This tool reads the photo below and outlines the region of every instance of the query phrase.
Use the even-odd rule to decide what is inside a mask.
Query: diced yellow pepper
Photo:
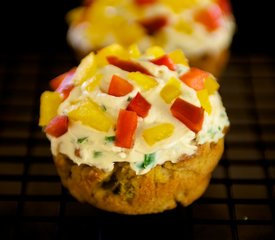
[[[94,53],[93,52],[89,54],[84,58],[82,59],[79,65],[76,70],[74,77],[74,81],[75,85],[80,85],[85,81],[92,77],[96,72],[97,68],[97,64],[96,62]]]
[[[209,95],[211,95],[216,91],[219,89],[219,85],[218,83],[213,76],[209,75],[211,76],[208,76],[205,80],[205,87],[207,90]]]
[[[174,131],[174,127],[172,124],[168,123],[163,123],[156,126],[144,130],[142,135],[147,144],[151,146],[160,141],[172,136],[172,135]]]
[[[83,15],[84,11],[85,11],[84,7],[79,7],[75,8],[69,11],[66,15],[66,21],[70,24],[72,24],[80,20]]]
[[[103,48],[97,53],[96,58],[97,62],[99,66],[104,66],[108,64],[108,62],[106,58],[108,56],[116,56],[120,58],[121,59],[128,59],[128,54],[127,50],[120,45],[115,43]]]
[[[183,32],[190,35],[191,34],[192,34],[194,30],[191,24],[185,21],[181,20],[179,21],[175,24],[175,29],[181,32]]]
[[[186,0],[182,1],[178,0],[160,0],[160,2],[166,5],[172,9],[172,10],[176,12],[180,12],[185,9],[193,7],[198,1],[199,0]]]
[[[172,60],[175,64],[181,64],[187,66],[189,66],[188,61],[188,59],[187,59],[182,51],[183,50],[178,49],[176,50],[175,50],[169,53],[168,55]]]
[[[162,56],[166,54],[165,53],[164,49],[158,46],[153,46],[148,48],[147,48],[145,52],[145,53],[147,56],[157,58]]]
[[[130,72],[128,75],[128,77],[129,79],[134,81],[135,82],[145,91],[146,91],[158,85],[158,82],[153,78],[145,74],[138,72]]]
[[[139,24],[134,22],[128,23],[126,19],[122,20],[123,23],[118,24],[116,28],[113,32],[116,38],[117,42],[123,45],[124,46],[128,46],[133,43],[140,39],[145,35],[145,31],[143,27]]]
[[[162,89],[160,93],[161,96],[164,101],[168,104],[170,103],[181,94],[181,92],[180,88],[181,84],[176,78],[172,77],[166,84]]]
[[[62,98],[59,92],[56,92],[46,91],[42,93],[40,99],[40,111],[39,126],[46,126],[57,114],[58,108],[62,101]]]
[[[197,96],[203,109],[205,109],[205,111],[209,114],[211,113],[212,109],[211,102],[210,104],[209,97],[207,89],[204,89],[202,90],[197,91]]]
[[[85,89],[90,92],[91,92],[98,86],[99,86],[101,80],[103,76],[102,74],[96,74],[93,78],[91,82],[88,83]]]
[[[139,58],[141,55],[140,51],[137,45],[135,44],[131,44],[133,45],[130,45],[128,49],[129,55],[131,57],[135,59]]]
[[[100,131],[106,132],[112,127],[113,127],[114,123],[113,119],[105,112],[104,111],[102,107],[101,107],[96,103],[88,99],[81,101],[76,104],[74,109],[68,112],[68,116],[70,120],[75,121],[79,121],[85,125],[86,125]]]

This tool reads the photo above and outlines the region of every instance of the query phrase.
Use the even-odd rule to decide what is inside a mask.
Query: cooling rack
[[[226,138],[223,157],[214,172],[209,186],[204,195],[190,206],[185,208],[178,206],[176,209],[159,214],[135,216],[126,216],[102,211],[76,201],[61,185],[51,157],[49,142],[38,126],[39,104],[40,93],[49,88],[48,81],[55,76],[66,71],[77,64],[73,56],[68,53],[42,53],[23,53],[1,54],[0,59],[0,221],[0,239],[80,239],[88,235],[90,239],[177,239],[246,240],[257,239],[266,240],[275,239],[275,208],[274,204],[275,196],[275,58],[268,56],[232,55],[228,65],[220,79],[220,92],[231,122],[230,130]]]

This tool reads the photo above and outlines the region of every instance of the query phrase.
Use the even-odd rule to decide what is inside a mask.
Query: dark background
[[[66,43],[65,37],[67,29],[67,25],[64,19],[67,11],[80,4],[81,0],[49,0],[39,1],[28,0],[24,1],[16,0],[1,2],[0,6],[0,19],[1,27],[0,48],[1,52],[20,51],[18,52],[39,51],[55,52],[58,51],[70,51]],[[275,24],[274,15],[274,8],[271,6],[273,1],[267,0],[258,1],[240,0],[232,0],[232,4],[238,27],[231,47],[233,52],[243,54],[274,54],[275,50],[274,24]]]

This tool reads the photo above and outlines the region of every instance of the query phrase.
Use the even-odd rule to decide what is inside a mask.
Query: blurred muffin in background
[[[85,0],[81,6],[71,10],[66,17],[69,27],[67,35],[68,42],[75,51],[78,57],[81,58],[91,51],[95,51],[112,43],[117,43],[127,47],[133,44],[137,44],[142,51],[151,46],[159,46],[165,49],[165,51],[171,51],[177,49],[182,49],[189,60],[190,65],[198,67],[210,72],[218,76],[227,62],[229,54],[229,50],[235,30],[235,21],[229,0],[184,0],[180,1],[176,0]]]

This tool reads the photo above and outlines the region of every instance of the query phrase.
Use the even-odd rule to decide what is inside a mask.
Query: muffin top
[[[175,0],[91,0],[84,1],[83,5],[70,11],[67,15],[67,20],[69,27],[67,37],[70,44],[76,49],[84,53],[101,48],[113,43],[118,43],[126,47],[134,43],[138,45],[141,50],[144,50],[150,46],[158,45],[169,51],[179,48],[183,49],[187,57],[194,57],[206,54],[214,54],[226,48],[230,45],[235,28],[234,18],[228,0],[187,0],[183,1]]]
[[[213,75],[197,68],[190,68],[187,59],[181,50],[166,52],[158,46],[148,48],[145,52],[141,52],[135,44],[126,49],[116,43],[99,50],[96,54],[92,52],[82,59],[79,65],[49,81],[53,91],[44,91],[41,96],[39,125],[43,127],[51,143],[52,154],[56,155],[60,153],[66,155],[78,165],[83,164],[96,167],[105,171],[112,171],[115,162],[128,162],[136,174],[144,174],[156,165],[160,165],[167,161],[178,162],[182,156],[190,156],[194,154],[200,145],[211,142],[216,143],[219,139],[224,137],[224,131],[230,124],[220,96],[218,92],[219,85]]]

